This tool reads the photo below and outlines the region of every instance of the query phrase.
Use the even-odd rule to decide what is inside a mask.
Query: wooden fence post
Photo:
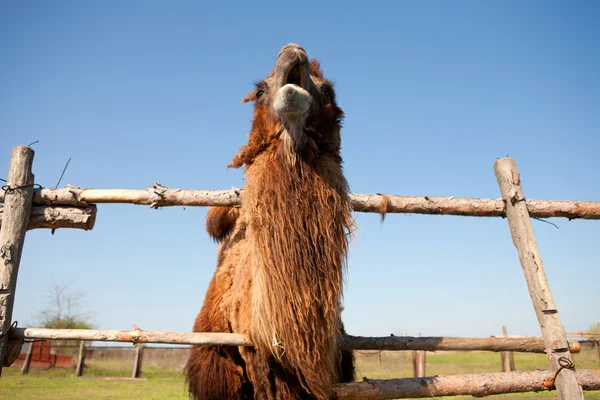
[[[575,370],[571,368],[572,361],[565,331],[550,289],[536,241],[521,185],[520,178],[515,162],[510,158],[503,158],[496,161],[494,169],[506,207],[506,213],[513,241],[517,249],[535,311],[539,322],[551,368],[553,372],[561,371],[556,377],[555,383],[559,400],[571,400],[584,399],[582,388],[578,383]]]
[[[416,350],[412,350],[411,353],[412,357],[413,377],[417,378],[418,376],[419,378],[418,361],[418,351]]]
[[[426,351],[414,350],[412,351],[413,371],[413,375],[415,378],[426,377]]]
[[[143,350],[143,346],[139,343],[135,345],[135,354],[134,365],[132,374],[132,378],[140,378],[142,370]]]
[[[600,339],[599,339],[597,340],[596,341],[595,345],[598,355],[598,359],[600,363]]]
[[[86,350],[85,343],[84,341],[80,341],[79,352],[78,359],[76,367],[76,377],[80,377],[83,376],[84,369],[85,363]]]
[[[415,378],[424,377],[426,376],[426,351],[414,350],[412,351],[413,371],[413,375]],[[420,338],[421,333],[417,334]]]
[[[502,372],[508,372],[515,371],[514,352],[504,351],[503,351],[499,354],[501,354]],[[502,327],[503,334],[504,338],[508,336],[506,325]]]
[[[509,353],[509,357],[510,371],[516,371],[515,360],[515,355],[513,351],[510,351]],[[507,332],[506,331],[505,336],[508,336]]]
[[[30,342],[26,357],[21,370],[21,374],[28,374],[34,346],[34,342]]]
[[[34,176],[31,172],[34,154],[33,150],[26,146],[16,146],[12,152],[6,184],[2,188],[5,193],[3,219],[0,229],[0,377],[2,370],[2,365],[6,354],[8,337],[11,326],[14,301],[19,266],[30,213],[33,190]]]

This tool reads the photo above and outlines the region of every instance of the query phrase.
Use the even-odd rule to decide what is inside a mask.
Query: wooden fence
[[[22,354],[17,361],[22,361],[21,374],[25,374],[29,372],[31,362],[42,368],[48,368],[52,366],[64,368],[75,368],[75,376],[79,377],[83,376],[86,363],[91,356],[92,360],[109,358],[119,360],[121,364],[130,362],[132,367],[131,379],[141,378],[144,364],[148,362],[154,365],[160,364],[161,368],[165,367],[165,360],[170,360],[173,367],[180,368],[184,365],[189,355],[190,346],[176,347],[147,347],[142,343],[137,343],[134,348],[122,346],[87,346],[83,340],[77,345],[62,344],[56,345],[46,341],[39,341],[31,342],[26,355]],[[412,356],[413,376],[417,378],[426,376],[427,351],[423,350],[410,350]],[[571,353],[579,353],[584,344],[589,350],[598,349],[598,340],[587,340],[583,342],[570,342]],[[515,355],[512,351],[501,351],[501,364],[503,372],[509,372],[516,371],[513,356],[511,364],[507,365],[505,354]],[[73,358],[62,354],[73,354],[73,349],[78,349],[77,361],[73,364]],[[69,363],[51,363],[52,358],[62,357]],[[362,350],[360,343],[355,342],[353,347]],[[533,353],[543,353],[536,348],[530,348]],[[460,339],[462,343],[469,344],[469,339]],[[352,341],[352,337],[347,337],[347,343]],[[462,351],[466,351],[463,346],[457,346]],[[50,347],[55,355],[50,356]],[[31,357],[35,346],[35,357]],[[40,351],[43,347],[47,352]],[[492,341],[492,345],[499,344]],[[157,358],[156,353],[162,355]],[[520,344],[516,340],[514,344]],[[503,345],[506,349],[509,345]],[[439,338],[445,340],[449,338]],[[600,352],[598,356],[600,362]],[[540,341],[541,346],[544,342]]]
[[[526,200],[523,194],[520,177],[514,159],[504,158],[496,161],[494,167],[501,194],[501,199],[480,199],[374,195],[351,195],[353,209],[360,212],[433,214],[507,218],[513,240],[517,250],[542,334],[545,351],[550,361],[550,370],[386,380],[366,380],[362,382],[335,385],[334,391],[339,399],[388,399],[400,397],[424,397],[454,395],[479,395],[546,390],[556,387],[560,399],[583,399],[583,390],[600,390],[600,373],[592,371],[575,369],[571,359],[570,346],[547,280],[529,217],[547,218],[554,217],[600,219],[600,202]],[[26,146],[17,146],[13,150],[6,184],[0,194],[0,202],[4,202],[0,232],[0,305],[0,358],[4,365],[10,365],[19,352],[24,339],[63,338],[86,340],[100,340],[141,342],[187,343],[191,341],[195,344],[251,345],[242,335],[212,336],[197,334],[133,331],[78,331],[48,332],[38,329],[11,329],[12,313],[16,283],[25,234],[28,229],[45,228],[55,229],[68,227],[92,229],[97,211],[93,203],[121,203],[144,204],[152,207],[179,206],[240,205],[243,194],[243,190],[208,191],[169,189],[156,184],[148,190],[103,190],[68,187],[60,189],[34,189],[34,178],[32,170],[34,151]],[[437,338],[410,338],[403,342],[400,338],[363,338],[365,344],[394,348],[420,343],[429,347],[418,350],[429,350],[446,342]],[[511,338],[496,338],[497,342]]]

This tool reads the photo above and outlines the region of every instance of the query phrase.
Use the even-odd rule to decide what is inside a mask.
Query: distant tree
[[[600,339],[600,322],[596,322],[589,327],[588,331],[593,333],[597,333],[599,335],[596,335],[592,338],[595,339]]]
[[[53,286],[46,292],[46,307],[40,311],[38,317],[40,326],[44,328],[61,329],[92,329],[92,324],[90,314],[82,309],[82,301],[84,294],[80,292],[73,292],[70,288],[68,284],[60,283]]]
[[[82,300],[85,295],[81,292],[73,292],[68,283],[62,283],[52,285],[47,291],[45,297],[45,302],[46,306],[38,313],[36,325],[43,328],[56,329],[91,329],[93,326],[90,313],[84,310]],[[54,345],[73,345],[79,343],[76,341],[70,341],[59,340],[53,341]],[[73,349],[64,349],[58,350],[57,347],[56,354],[71,355],[75,352]]]

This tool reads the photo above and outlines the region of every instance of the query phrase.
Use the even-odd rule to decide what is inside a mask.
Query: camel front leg
[[[236,348],[221,346],[194,346],[186,366],[186,372],[190,395],[197,400],[250,400],[254,398],[252,387],[244,372],[244,362]]]
[[[249,400],[254,397],[252,387],[245,372],[245,363],[237,347],[221,346],[193,346],[185,370],[188,387],[191,397],[196,400]],[[222,279],[221,270],[218,270],[209,286],[202,309],[196,319],[193,330],[195,332],[231,332],[229,320],[221,309],[223,294],[229,287],[226,280]]]
[[[246,362],[246,367],[247,375],[254,388],[254,395],[255,400],[315,400],[316,398],[307,393],[302,387],[298,379],[294,374],[287,370],[279,363],[275,359],[271,354],[257,351],[252,348],[245,348],[243,352],[243,356]]]

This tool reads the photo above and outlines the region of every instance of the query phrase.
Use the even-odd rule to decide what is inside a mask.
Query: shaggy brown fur
[[[387,195],[381,194],[382,198],[381,202],[379,206],[379,211],[381,218],[381,222],[383,223],[387,214],[388,208],[390,203],[390,199]]]
[[[349,237],[353,226],[346,182],[342,172],[340,152],[340,129],[343,113],[336,103],[332,85],[323,76],[318,63],[302,64],[306,53],[296,45],[287,45],[282,51],[275,69],[244,101],[255,101],[254,119],[248,142],[233,159],[231,166],[246,166],[247,181],[241,208],[217,207],[209,209],[207,226],[210,236],[219,241],[219,264],[194,327],[195,332],[238,332],[248,335],[255,347],[198,346],[193,348],[186,370],[190,393],[197,399],[332,399],[332,384],[354,380],[353,352],[339,348],[336,338],[344,333],[341,317],[342,284]],[[292,51],[299,56],[299,64],[286,73],[291,77],[295,69],[306,65],[310,72],[310,83],[299,79],[313,98],[302,129],[301,146],[290,146],[286,130],[291,129],[288,120],[281,120],[273,110],[273,98],[279,87],[275,78],[282,59],[289,56]]]
[[[220,242],[228,236],[233,230],[239,215],[239,207],[232,207],[216,206],[209,208],[206,220],[206,228],[209,235],[214,241]]]

